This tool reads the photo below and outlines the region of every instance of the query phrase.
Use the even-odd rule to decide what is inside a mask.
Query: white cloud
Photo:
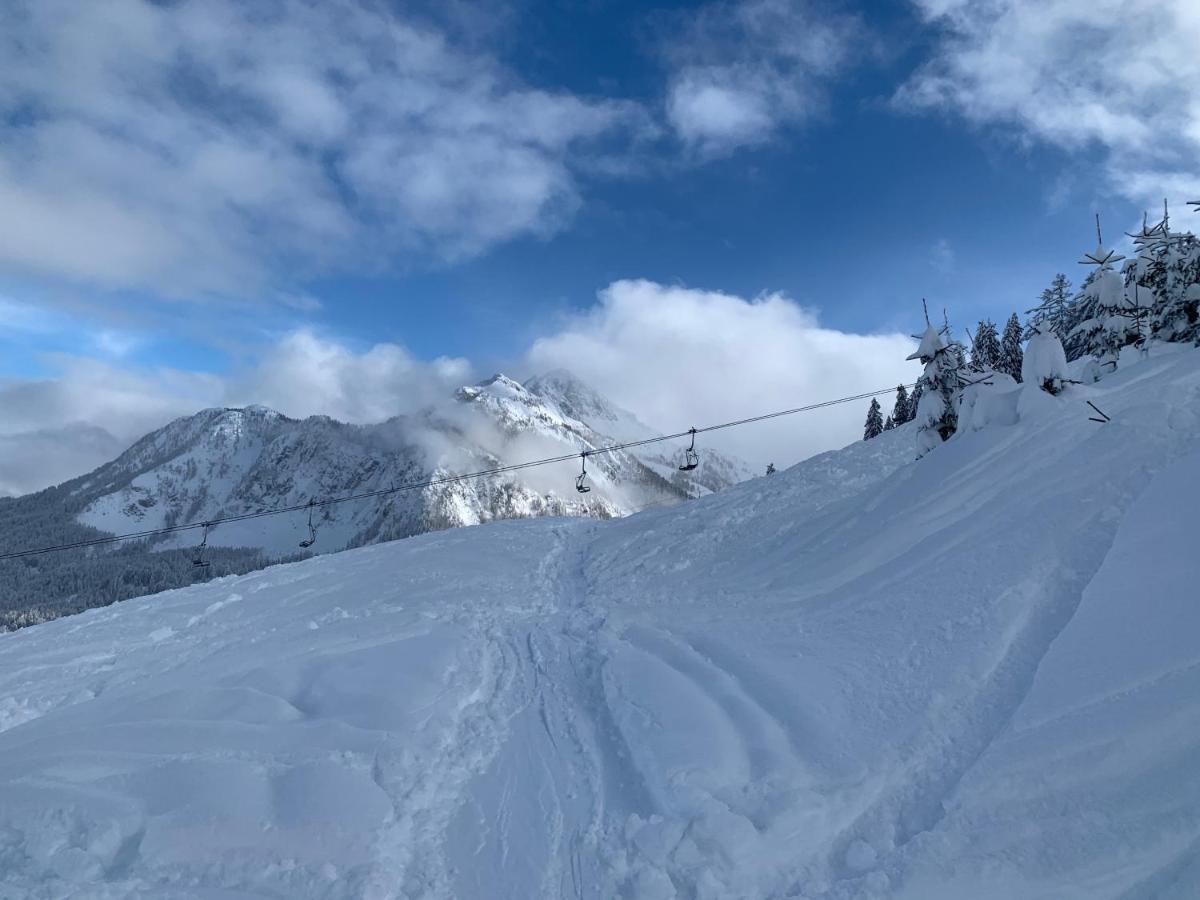
[[[1200,2],[1180,0],[913,0],[919,12],[940,32],[933,56],[897,94],[898,103],[911,108],[952,110],[975,122],[1014,125],[1022,135],[1073,151],[1097,147],[1104,149],[1109,185],[1094,185],[1145,204],[1170,192],[1179,200],[1200,188]]]
[[[930,263],[934,270],[940,274],[949,274],[954,270],[956,263],[956,254],[953,246],[949,240],[943,237],[938,239],[930,249]]]
[[[5,0],[5,26],[0,32],[0,259],[0,268],[115,288],[138,287],[180,296],[212,291],[251,295],[287,273],[301,275],[374,259],[410,255],[458,258],[518,236],[549,233],[566,219],[579,201],[575,171],[610,152],[610,144],[641,136],[650,127],[640,106],[615,100],[588,100],[526,87],[485,54],[455,51],[438,32],[413,25],[377,4],[355,0],[266,0],[262,3],[128,0],[81,4],[65,0]]]
[[[469,382],[473,374],[467,360],[443,357],[427,363],[418,361],[402,346],[384,342],[359,353],[334,340],[323,338],[303,329],[285,336],[259,360],[252,370],[230,380],[225,389],[225,400],[232,405],[262,404],[297,418],[320,414],[355,423],[376,422],[400,414],[409,413],[447,398],[457,387]]]
[[[860,33],[855,21],[821,9],[810,0],[737,0],[703,5],[667,43],[667,52],[672,68],[667,98],[667,118],[681,140],[702,156],[718,156],[771,139],[783,125],[800,123],[822,110],[824,81],[847,61],[852,38]]]
[[[107,328],[100,330],[93,335],[93,341],[97,349],[108,356],[117,357],[127,356],[141,345],[142,340],[138,335],[115,329]]]
[[[914,343],[906,335],[856,335],[821,327],[815,313],[776,293],[749,300],[727,294],[640,281],[619,281],[601,292],[596,308],[571,320],[557,333],[536,341],[525,364],[532,372],[560,367],[569,369],[604,394],[664,431],[675,431],[882,388],[915,378],[920,371],[904,361]],[[867,401],[716,433],[709,440],[755,463],[787,464],[860,437]]]

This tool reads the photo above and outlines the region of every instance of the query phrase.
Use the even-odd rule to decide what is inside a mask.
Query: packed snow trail
[[[711,497],[613,522],[529,520],[422,536],[148,597],[0,637],[0,897],[642,898],[1099,897],[1134,899],[1200,896],[1200,665],[1194,536],[1200,524],[1200,352],[1165,352],[1060,398],[1022,392],[1018,424],[964,433],[915,464],[908,426]],[[1114,419],[1103,427],[1087,420],[1090,398]]]

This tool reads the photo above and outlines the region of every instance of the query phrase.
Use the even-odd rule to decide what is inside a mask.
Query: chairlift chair
[[[684,463],[678,467],[680,471],[691,471],[697,468],[699,464],[699,459],[698,454],[695,448],[695,440],[696,430],[694,427],[689,430],[691,437],[691,443],[690,447],[685,449],[684,454]]]
[[[582,494],[590,492],[591,490],[587,483],[586,462],[587,452],[580,453],[582,466],[581,471],[576,480],[576,491]]]
[[[309,548],[315,543],[316,537],[316,529],[314,525],[312,517],[315,504],[315,500],[311,498],[307,508],[309,508],[308,523],[309,537],[299,543],[299,548]]]
[[[210,523],[204,523],[202,541],[195,549],[192,561],[193,567],[207,567],[211,565],[210,561],[204,560],[204,554],[207,544],[207,538],[210,526]]]

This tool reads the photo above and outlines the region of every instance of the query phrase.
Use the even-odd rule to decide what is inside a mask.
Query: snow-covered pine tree
[[[952,330],[948,319],[948,315],[944,309],[943,313],[944,319],[943,326],[940,333],[943,335],[948,345],[947,352],[953,355],[958,368],[960,371],[966,371],[968,367],[968,355],[965,346],[960,342],[952,338]]]
[[[871,401],[865,424],[863,440],[869,440],[879,435],[883,430],[883,421],[881,413],[881,407],[877,399],[873,398]]]
[[[905,385],[898,385],[893,410],[890,417],[896,425],[901,425],[913,418],[914,410]]]
[[[1064,348],[1068,361],[1073,361],[1090,354],[1101,324],[1097,314],[1098,291],[1095,284],[1098,274],[1098,270],[1089,273],[1071,303],[1067,315],[1067,332],[1063,340]]]
[[[1029,339],[1024,355],[1022,373],[1022,379],[1026,384],[1035,385],[1053,395],[1060,394],[1068,379],[1067,362],[1062,343],[1048,320],[1042,320],[1036,327],[1036,331]]]
[[[922,382],[919,378],[914,386],[912,393],[909,395],[908,406],[908,413],[905,421],[911,421],[915,419],[917,410],[924,390]]]
[[[1022,364],[1023,360],[1022,339],[1022,328],[1017,314],[1013,313],[1007,322],[1001,340],[1001,347],[1000,360],[997,367],[998,371],[1008,374],[1018,382],[1022,381]]]
[[[883,429],[884,431],[893,430],[895,427],[895,423],[893,417],[889,414],[885,419]]]
[[[1001,345],[996,325],[989,320],[979,321],[973,341],[971,356],[970,369],[977,372],[992,371],[997,371],[1001,360]]]
[[[766,471],[766,475],[772,475],[776,473],[776,468],[773,462],[767,464]]]
[[[1165,208],[1164,219],[1156,229],[1146,229],[1136,238],[1143,252],[1139,255],[1138,282],[1144,291],[1150,294],[1149,326],[1155,338],[1167,341],[1191,341],[1200,337],[1200,241],[1190,232],[1171,232]]]
[[[1087,352],[1095,356],[1101,368],[1111,370],[1116,368],[1120,350],[1127,345],[1139,342],[1143,338],[1137,327],[1140,314],[1134,295],[1126,291],[1125,281],[1113,268],[1113,264],[1125,258],[1104,246],[1100,232],[1099,217],[1097,215],[1097,230],[1098,244],[1096,250],[1086,255],[1080,263],[1097,267],[1083,289],[1082,305],[1090,314],[1089,318],[1078,324],[1069,336],[1081,335]]]
[[[926,366],[916,388],[922,392],[916,407],[915,419],[918,429],[918,456],[922,456],[954,434],[957,427],[959,395],[965,383],[963,376],[964,355],[962,346],[950,338],[948,325],[940,332],[930,324],[926,315],[927,327],[920,339],[920,347],[907,359],[921,361]]]
[[[1044,321],[1049,323],[1053,331],[1062,339],[1066,336],[1068,329],[1069,309],[1071,302],[1071,285],[1066,275],[1062,273],[1057,273],[1049,286],[1041,293],[1039,306],[1027,311],[1029,318],[1025,336],[1029,337],[1037,330],[1037,326]]]

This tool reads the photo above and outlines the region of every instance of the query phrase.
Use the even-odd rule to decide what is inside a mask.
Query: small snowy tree
[[[1136,276],[1137,262],[1132,260],[1127,267],[1124,277],[1110,270],[1102,272],[1098,279],[1100,287],[1097,308],[1103,326],[1097,336],[1094,352],[1102,364],[1116,367],[1120,352],[1124,347],[1141,344],[1145,341],[1144,320],[1147,311],[1140,303],[1141,289]]]
[[[971,356],[970,369],[977,372],[992,371],[998,370],[1001,358],[1001,345],[996,325],[988,319],[978,323],[977,331],[974,337]]]
[[[772,475],[776,473],[776,468],[773,462],[767,464],[766,471],[766,475]]]
[[[1098,301],[1099,293],[1096,282],[1100,272],[1094,271],[1087,276],[1079,291],[1073,299],[1068,314],[1068,330],[1063,342],[1068,361],[1073,361],[1093,353],[1093,349],[1097,343],[1097,335],[1101,328],[1101,322],[1098,315]]]
[[[904,385],[898,385],[893,410],[890,417],[895,425],[900,425],[910,420],[913,416],[913,410],[907,390]]]
[[[1069,311],[1071,299],[1071,285],[1065,274],[1059,273],[1054,276],[1050,286],[1041,293],[1039,306],[1027,311],[1029,317],[1027,337],[1036,332],[1037,326],[1044,322],[1048,323],[1051,328],[1061,339],[1066,337],[1069,327]]]
[[[883,429],[885,431],[893,430],[895,427],[895,423],[893,417],[890,415],[885,418]]]
[[[997,370],[1012,377],[1019,383],[1022,379],[1022,364],[1023,360],[1022,339],[1022,328],[1016,313],[1012,313],[1006,325],[1001,340],[1000,361]]]
[[[963,371],[964,367],[962,346],[948,337],[948,325],[941,333],[929,323],[927,317],[927,329],[921,337],[919,348],[907,358],[921,361],[926,366],[918,385],[921,395],[916,406],[915,419],[918,430],[918,456],[923,455],[954,434],[957,424],[959,395],[964,385]]]
[[[918,379],[909,398],[908,405],[908,414],[905,421],[913,421],[916,417],[916,413],[923,395],[924,388],[921,380]]]
[[[1044,320],[1037,325],[1037,330],[1030,338],[1024,354],[1022,373],[1022,380],[1029,385],[1034,385],[1053,395],[1060,394],[1068,379],[1067,362],[1062,343],[1049,322]]]
[[[883,430],[883,421],[881,413],[881,407],[877,399],[872,398],[866,420],[864,431],[864,440],[869,440],[879,435]]]

